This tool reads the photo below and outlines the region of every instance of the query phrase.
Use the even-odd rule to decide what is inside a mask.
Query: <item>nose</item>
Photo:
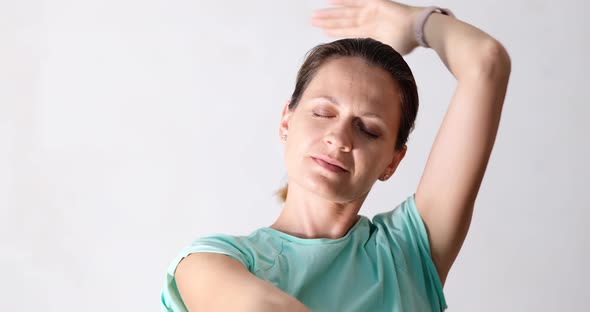
[[[340,129],[332,129],[332,131],[328,132],[324,138],[324,143],[332,148],[338,149],[343,152],[349,152],[352,147],[352,141],[349,136],[346,129],[338,128]]]

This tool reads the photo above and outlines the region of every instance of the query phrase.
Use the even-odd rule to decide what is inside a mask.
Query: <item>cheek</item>
[[[326,123],[324,123],[310,119],[301,120],[298,125],[297,131],[298,135],[297,139],[301,145],[305,145],[314,144],[322,139],[325,132]]]
[[[381,168],[384,161],[383,155],[381,151],[376,148],[372,148],[368,146],[364,146],[365,150],[355,155],[355,161],[358,165],[360,170],[362,170],[362,175],[370,176],[370,177],[379,175],[382,168]]]
[[[292,123],[291,123],[285,151],[287,159],[292,162],[292,165],[298,165],[302,160],[302,158],[312,153],[317,151],[316,145],[321,136],[322,131],[316,124],[299,119]]]

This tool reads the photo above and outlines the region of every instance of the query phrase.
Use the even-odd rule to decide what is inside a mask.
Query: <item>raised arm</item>
[[[452,17],[434,13],[427,19],[424,29],[424,38],[457,80],[457,86],[435,140],[415,195],[417,208],[426,226],[430,243],[432,257],[443,285],[450,269],[458,254],[467,234],[477,194],[494,144],[510,73],[510,60],[506,51],[499,42],[479,29]],[[314,25],[322,28],[331,37],[372,37],[390,45],[402,54],[407,54],[417,47],[413,26],[419,12],[423,9],[385,0],[331,0],[337,7],[317,11],[312,21]]]
[[[462,246],[468,231],[477,194],[479,190],[495,140],[508,83],[511,65],[507,52],[496,40],[474,27],[453,18],[440,14],[432,14],[425,24],[425,38],[457,80],[457,86],[432,148],[416,193],[416,205],[429,233],[432,257],[443,283]]]

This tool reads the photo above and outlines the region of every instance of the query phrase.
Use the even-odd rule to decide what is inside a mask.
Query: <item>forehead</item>
[[[341,103],[356,108],[370,109],[372,111],[390,113],[386,115],[395,114],[400,103],[399,90],[398,85],[387,71],[375,65],[368,63],[362,59],[357,57],[338,57],[327,61],[320,67],[304,92],[303,97],[309,100],[319,97],[325,96],[337,99]]]

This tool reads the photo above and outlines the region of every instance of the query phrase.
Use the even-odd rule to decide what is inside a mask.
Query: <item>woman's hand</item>
[[[312,17],[312,25],[322,28],[327,35],[333,37],[369,37],[378,40],[391,46],[402,55],[408,54],[418,46],[414,33],[414,21],[416,16],[420,11],[422,7],[414,7],[391,1],[385,0],[330,0],[330,3],[336,5],[336,7],[317,10]]]

